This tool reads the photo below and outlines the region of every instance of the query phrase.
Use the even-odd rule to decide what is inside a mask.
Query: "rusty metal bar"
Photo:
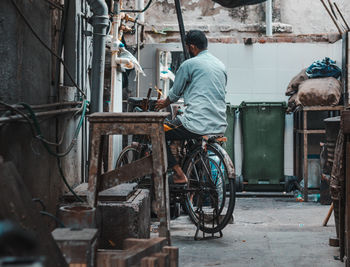
[[[334,6],[335,6],[338,12],[346,26],[348,31],[350,31],[350,28],[348,24],[343,16],[343,15],[335,2],[334,1]]]
[[[335,19],[331,13],[331,12],[328,8],[324,1],[325,0],[320,0],[322,3],[327,12],[331,18],[332,20],[339,32],[341,34],[343,33],[340,28]]]

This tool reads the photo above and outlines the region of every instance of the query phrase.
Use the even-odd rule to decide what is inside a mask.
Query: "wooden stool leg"
[[[99,182],[99,178],[101,174],[102,164],[102,157],[104,136],[101,136],[99,131],[98,131],[97,127],[93,127],[92,132],[91,130],[90,157],[89,176],[88,187],[87,200],[90,206],[96,207],[97,201]]]
[[[169,193],[168,188],[167,177],[166,173],[167,167],[165,140],[165,137],[162,125],[157,125],[157,128],[155,128],[151,137],[152,146],[153,166],[153,173],[156,207],[156,212],[158,217],[160,221],[159,234],[160,237],[167,237],[170,246],[170,224]]]

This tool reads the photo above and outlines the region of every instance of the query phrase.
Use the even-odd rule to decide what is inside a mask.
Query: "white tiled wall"
[[[246,45],[242,44],[220,44],[216,43],[210,44],[208,48],[210,52],[221,60],[226,65],[228,74],[227,95],[227,102],[238,106],[242,101],[287,101],[288,99],[285,95],[285,90],[289,82],[301,69],[309,66],[313,61],[321,59],[327,56],[336,61],[340,67],[342,55],[341,49],[342,45],[341,40],[333,44],[323,43],[273,43]],[[142,88],[147,88],[151,82],[155,83],[156,53],[156,48],[166,48],[172,50],[178,50],[182,48],[179,44],[155,44],[151,45],[146,45],[142,51],[141,64],[146,69],[148,76],[141,81]],[[285,175],[293,175],[293,119],[291,115],[286,115],[285,142]],[[238,122],[236,123],[235,134],[235,162],[237,174],[241,174],[241,164],[242,160],[241,151],[242,144],[240,131]]]

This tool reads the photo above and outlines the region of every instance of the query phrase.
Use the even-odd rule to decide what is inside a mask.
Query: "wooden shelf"
[[[294,154],[294,174],[299,178],[303,177],[304,181],[304,190],[303,194],[304,198],[304,201],[308,201],[308,194],[315,192],[315,190],[308,189],[308,135],[321,134],[325,134],[325,129],[308,129],[307,118],[308,120],[308,112],[316,112],[329,111],[329,117],[335,116],[335,113],[339,113],[340,111],[344,110],[344,106],[313,106],[311,107],[303,107],[294,113]],[[297,140],[299,145],[298,148],[298,152],[296,146]],[[301,165],[303,167],[301,170]]]

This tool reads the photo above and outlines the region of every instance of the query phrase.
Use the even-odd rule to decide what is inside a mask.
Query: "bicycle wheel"
[[[235,202],[235,185],[233,179],[227,179],[228,170],[224,160],[224,156],[216,149],[217,144],[207,144],[207,150],[205,153],[201,147],[197,147],[189,157],[184,166],[184,171],[189,180],[188,192],[185,199],[185,206],[190,217],[194,224],[198,224],[201,231],[208,233],[216,233],[223,229],[229,221],[233,213]]]
[[[121,152],[117,160],[116,165],[116,169],[122,167],[122,166],[130,163],[139,159],[140,157],[140,152],[138,149],[131,145],[127,146],[121,151]]]

